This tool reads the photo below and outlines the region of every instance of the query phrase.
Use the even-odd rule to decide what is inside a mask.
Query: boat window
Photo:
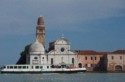
[[[17,69],[17,66],[14,66],[14,69]]]
[[[46,67],[49,68],[49,66]]]
[[[26,69],[26,66],[23,66],[23,69]]]
[[[41,70],[43,67],[44,66],[40,66]]]
[[[6,67],[9,69],[9,66]]]
[[[18,65],[18,69],[21,69],[23,67],[19,66]]]
[[[33,65],[32,68],[33,70]]]
[[[37,69],[39,69],[39,66],[34,67]]]
[[[10,69],[13,69],[13,66],[10,66]]]
[[[4,67],[0,67],[2,68],[6,68],[6,66],[2,66]]]

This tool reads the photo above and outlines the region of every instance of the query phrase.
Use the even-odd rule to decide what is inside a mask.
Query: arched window
[[[74,66],[74,58],[72,58],[72,63]]]
[[[53,64],[53,58],[51,58],[51,64]]]

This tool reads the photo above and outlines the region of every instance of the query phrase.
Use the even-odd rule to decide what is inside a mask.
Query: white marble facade
[[[51,43],[49,47],[50,51],[49,49],[48,52],[45,52],[45,49],[43,45],[36,40],[36,42],[30,45],[29,52],[30,53],[26,55],[26,64],[50,64],[56,66],[66,65],[75,66],[77,67],[78,63],[77,65],[77,56],[75,52],[71,51],[71,47],[70,49],[71,46],[69,41],[63,37],[61,37],[61,38]]]
[[[62,37],[56,41],[54,41],[52,45],[49,46],[54,48],[47,53],[48,57],[48,63],[51,64],[56,65],[60,65],[64,64],[69,65],[77,66],[77,56],[72,50],[71,52],[70,46],[70,42],[66,39],[63,37]]]
[[[36,41],[32,44],[30,45],[29,50],[27,55],[26,53],[26,64],[50,64],[54,66],[67,65],[77,66],[78,65],[77,62],[77,57],[76,53],[71,50],[71,45],[69,41],[63,37],[63,34],[62,37],[57,40],[50,43],[49,46],[48,51],[45,51],[45,28],[44,21],[43,17],[39,17],[37,22],[36,31]]]

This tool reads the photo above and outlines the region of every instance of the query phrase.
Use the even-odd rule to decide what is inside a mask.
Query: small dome
[[[29,52],[32,54],[44,54],[45,50],[42,44],[37,41],[31,45],[29,49]]]
[[[68,45],[70,45],[70,42],[62,36],[62,37],[55,42],[55,44]]]

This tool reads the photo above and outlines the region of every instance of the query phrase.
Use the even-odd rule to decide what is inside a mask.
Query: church
[[[39,17],[37,22],[36,31],[36,39],[34,43],[30,44],[25,47],[24,51],[21,52],[21,56],[17,62],[16,64],[19,65],[27,65],[25,64],[32,65],[48,65],[52,67],[52,68],[69,67],[76,67],[83,68],[83,67],[87,69],[87,71],[114,71],[120,71],[125,72],[125,50],[118,50],[111,52],[99,52],[92,50],[80,50],[72,51],[71,47],[71,43],[63,36],[62,36],[58,39],[49,43],[49,47],[47,50],[45,47],[45,42],[46,32],[45,28],[44,21],[43,17]]]
[[[21,54],[21,56],[17,62],[17,64],[32,64],[30,65],[35,64],[47,64],[58,67],[61,66],[78,67],[78,60],[76,52],[71,50],[71,43],[63,36],[62,36],[58,39],[54,41],[49,43],[49,46],[48,51],[46,51],[45,46],[45,42],[46,32],[45,28],[44,21],[43,17],[39,17],[37,22],[36,31],[36,41],[33,43],[26,46],[24,51]]]

